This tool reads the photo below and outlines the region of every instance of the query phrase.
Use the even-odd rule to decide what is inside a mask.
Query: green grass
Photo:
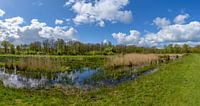
[[[200,101],[200,54],[193,54],[169,63],[160,67],[160,68],[156,73],[149,75],[144,76],[134,81],[131,81],[117,86],[113,88],[103,88],[97,91],[92,91],[88,93],[82,93],[78,91],[68,90],[64,91],[60,89],[44,90],[35,91],[21,90],[10,89],[0,86],[0,105],[21,105],[19,106],[28,105],[87,105],[122,105],[139,106],[143,105],[147,106],[151,105],[162,106],[199,106],[200,104],[199,99]]]

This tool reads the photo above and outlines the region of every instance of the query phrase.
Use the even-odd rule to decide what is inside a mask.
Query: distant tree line
[[[102,43],[90,44],[91,43],[85,44],[78,41],[72,41],[66,42],[62,39],[59,39],[55,41],[53,40],[45,40],[42,42],[37,41],[29,44],[14,45],[8,41],[3,41],[1,42],[1,46],[0,53],[3,54],[28,54],[37,55],[35,54],[42,55],[110,55],[117,54],[136,53],[200,53],[200,45],[199,45],[195,47],[190,47],[189,45],[185,44],[181,46],[177,45],[171,45],[173,44],[163,47],[165,48],[159,49],[155,47],[148,48],[146,47],[139,47],[132,45],[112,45],[111,42],[106,43]]]

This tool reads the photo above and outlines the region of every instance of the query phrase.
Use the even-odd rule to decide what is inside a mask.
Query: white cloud
[[[104,21],[101,21],[98,23],[100,27],[104,27],[105,25]]]
[[[112,34],[113,38],[117,40],[118,43],[123,44],[138,44],[138,43],[140,39],[140,32],[139,32],[135,30],[131,30],[129,35],[125,34],[120,32],[121,33],[114,33]]]
[[[132,20],[132,12],[129,10],[124,10],[124,7],[129,4],[129,0],[97,0],[92,2],[87,0],[68,0],[70,1],[66,2],[66,5],[71,5],[72,10],[76,13],[76,15],[73,19],[74,23],[78,25],[82,24],[95,23],[101,27],[102,27],[105,25],[105,21],[109,21],[113,23],[115,22],[130,23]]]
[[[164,18],[163,18],[158,17],[153,20],[154,24],[160,28],[170,25],[171,23],[168,19]]]
[[[188,19],[190,15],[188,14],[181,14],[177,16],[176,16],[174,20],[174,23],[177,24],[184,24],[186,19]]]
[[[10,19],[5,19],[5,23],[7,23],[11,25],[19,25],[23,23],[24,21],[24,19],[23,18],[18,16],[19,17],[8,18]]]
[[[184,42],[191,41],[195,42],[200,41],[200,22],[196,21],[192,21],[194,22],[191,22],[187,24],[182,25],[178,24],[171,25],[160,30],[159,32],[155,33],[155,34],[157,37],[157,42]]]
[[[154,33],[148,33],[142,36],[140,36],[139,32],[134,30],[135,34],[130,32],[130,35],[129,35],[122,33],[114,33],[112,34],[113,38],[117,40],[118,43],[123,44],[130,44],[140,46],[161,46],[171,44],[183,44],[185,43],[193,45],[196,44],[200,44],[200,22],[198,21],[193,21],[186,24],[181,23],[177,23],[170,25],[164,26],[166,27],[161,27],[159,31]]]
[[[33,19],[31,22],[31,24],[26,26],[22,26],[23,21],[24,19],[20,17],[15,17],[13,18],[6,19],[4,20],[0,20],[0,33],[1,31],[0,41],[2,41],[6,39],[15,44],[25,44],[30,43],[36,41],[42,41],[45,39],[52,39],[54,40],[59,39],[63,39],[66,41],[71,40],[75,40],[75,36],[77,32],[74,28],[65,29],[67,28],[65,27],[61,27],[55,26],[57,27],[51,27],[47,25],[47,24],[43,22],[39,22],[37,19]]]
[[[4,40],[9,38],[10,39],[12,40],[20,37],[19,36],[17,33],[20,27],[18,26],[24,22],[23,18],[19,17],[14,17],[12,18],[7,19],[3,20],[0,20],[0,41]]]
[[[64,21],[62,20],[56,19],[55,22],[56,25],[60,25],[64,23]]]
[[[0,9],[0,17],[4,16],[5,13],[6,12]]]
[[[64,6],[68,6],[76,2],[74,1],[76,0],[68,0],[65,4]]]

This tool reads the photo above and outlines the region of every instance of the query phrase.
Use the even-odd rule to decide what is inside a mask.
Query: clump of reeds
[[[158,56],[155,54],[125,54],[127,55],[122,55],[111,57],[110,60],[107,65],[110,67],[117,68],[117,67],[128,66],[136,66],[148,64],[151,64],[157,61],[158,59],[159,61],[159,56]]]
[[[58,61],[54,61],[49,58],[33,57],[29,57],[27,58],[20,58],[20,59],[16,61],[10,60],[5,63],[5,67],[9,69],[13,69],[16,68],[17,70],[28,71],[45,71],[52,72],[65,71],[69,69],[68,67],[64,67],[59,64],[60,63],[55,63]]]

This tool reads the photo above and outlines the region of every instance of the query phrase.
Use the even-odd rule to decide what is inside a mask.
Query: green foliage
[[[134,45],[112,45],[112,43],[110,42],[104,44],[102,43],[93,44],[87,43],[89,44],[78,42],[80,41],[70,41],[66,42],[62,39],[57,39],[59,40],[45,40],[42,42],[37,41],[29,44],[14,45],[7,41],[5,41],[1,42],[2,49],[1,47],[0,50],[0,54],[4,53],[5,54],[26,54],[35,55],[39,54],[44,55],[109,55],[118,54],[137,53],[158,53],[156,54],[165,53],[200,53],[200,49],[199,46],[193,47],[188,46],[190,45],[185,44],[181,46],[177,45],[173,45],[171,44],[163,48],[159,49],[155,47],[138,47]]]
[[[112,42],[110,42],[106,44],[105,47],[104,51],[104,55],[113,55],[114,53],[114,49],[111,43]]]
[[[104,51],[104,55],[113,55],[114,53],[114,48],[111,46],[107,46],[109,47],[106,47]]]
[[[11,54],[15,54],[15,49],[13,44],[10,44],[10,50]]]
[[[7,53],[10,45],[10,42],[5,40],[6,41],[2,41],[1,43],[1,47],[2,45],[4,49],[4,53]]]

